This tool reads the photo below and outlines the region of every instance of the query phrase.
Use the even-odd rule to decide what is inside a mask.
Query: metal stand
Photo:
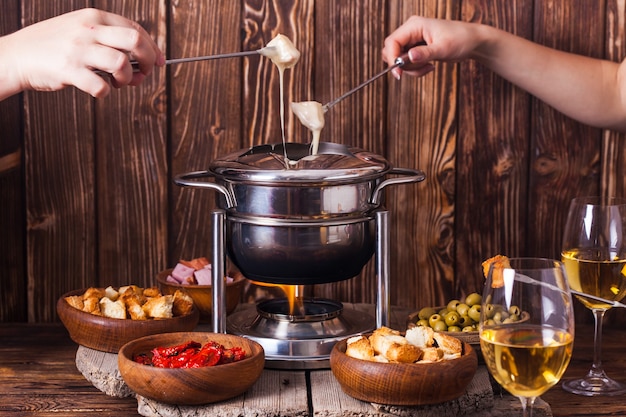
[[[388,226],[389,212],[386,210],[376,212],[376,226],[377,230],[376,251],[375,255],[376,263],[377,285],[376,316],[376,324],[377,328],[384,326],[389,326],[390,297],[389,292],[389,243],[390,239]]]
[[[213,328],[214,333],[226,333],[226,311],[225,280],[224,281],[225,272],[225,210],[217,209],[212,212],[212,239],[213,246],[212,267],[212,292],[213,312],[212,316]]]

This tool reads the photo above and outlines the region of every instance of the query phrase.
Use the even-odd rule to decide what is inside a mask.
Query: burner
[[[298,298],[296,302],[297,314],[290,312],[290,306],[287,298],[278,298],[260,302],[257,306],[257,313],[263,318],[281,321],[300,322],[329,320],[340,315],[343,309],[343,305],[339,302],[325,299],[306,299]]]
[[[251,305],[236,312],[227,318],[227,332],[247,337],[261,344],[265,350],[266,367],[281,369],[320,369],[329,367],[330,352],[337,342],[351,336],[372,331],[376,328],[374,318],[360,311],[344,309],[340,302],[317,298],[303,299],[302,307],[298,314],[290,314],[289,303],[285,297],[261,302],[257,306]]]

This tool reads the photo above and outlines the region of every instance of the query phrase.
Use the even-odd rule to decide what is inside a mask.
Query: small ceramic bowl
[[[156,279],[161,291],[165,294],[172,294],[179,289],[188,294],[193,300],[200,313],[200,320],[205,322],[209,321],[212,316],[213,307],[212,290],[212,285],[185,285],[171,282],[166,279],[170,275],[173,269],[167,269],[159,273]],[[244,285],[246,281],[245,277],[238,271],[228,271],[227,275],[234,279],[233,281],[226,284],[226,313],[229,314],[233,312],[239,303]]]
[[[229,334],[200,332],[178,332],[144,337],[129,342],[120,349],[118,356],[118,368],[125,382],[131,390],[144,397],[163,403],[182,405],[200,405],[221,401],[238,396],[248,390],[260,377],[264,367],[264,352],[261,345],[247,338]],[[145,354],[157,347],[166,347],[179,345],[191,341],[195,341],[203,345],[210,341],[216,342],[227,348],[240,347],[245,350],[247,357],[237,362],[197,368],[161,368],[135,362],[133,358],[138,354]]]
[[[68,331],[72,340],[80,345],[97,350],[116,354],[124,344],[136,338],[149,335],[169,332],[188,331],[195,329],[199,320],[199,311],[195,308],[187,315],[164,319],[135,320],[110,318],[96,315],[82,311],[70,305],[64,298],[70,296],[83,294],[85,289],[68,292],[57,301],[57,312],[62,322]]]
[[[472,380],[477,369],[477,355],[471,346],[467,343],[463,343],[463,352],[460,357],[437,362],[419,363],[384,363],[354,358],[346,354],[347,339],[337,343],[332,350],[330,358],[331,370],[344,392],[351,397],[364,401],[381,404],[408,406],[435,404],[453,400],[464,394],[467,386]]]

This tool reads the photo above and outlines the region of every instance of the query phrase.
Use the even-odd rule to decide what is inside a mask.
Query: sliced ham
[[[170,275],[180,283],[185,282],[189,277],[193,277],[194,269],[181,263],[178,263]]]

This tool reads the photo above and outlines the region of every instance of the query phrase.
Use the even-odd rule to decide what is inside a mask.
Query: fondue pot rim
[[[366,169],[346,171],[345,169],[337,170],[328,169],[318,170],[305,169],[293,170],[248,170],[241,168],[228,168],[220,169],[210,168],[209,171],[218,177],[230,183],[250,185],[273,186],[278,186],[291,187],[300,185],[315,186],[324,186],[347,185],[371,181],[380,178],[394,169],[391,166],[383,170]],[[324,173],[324,176],[319,176],[319,173]]]
[[[226,210],[229,222],[242,223],[263,226],[303,227],[336,226],[341,226],[349,224],[354,224],[374,220],[375,216],[364,213],[355,212],[353,213],[345,213],[345,215],[338,215],[329,218],[327,217],[316,219],[305,219],[278,217],[271,217],[246,214],[242,214],[230,209]]]
[[[253,183],[259,185],[282,185],[291,186],[295,183],[310,185],[347,184],[373,180],[383,176],[391,170],[392,166],[383,156],[358,148],[327,142],[320,142],[318,155],[310,157],[310,144],[288,142],[284,144],[289,148],[288,156],[294,159],[295,165],[284,166],[283,143],[275,144],[259,145],[233,152],[211,162],[208,171],[225,181],[233,181],[246,184]]]
[[[205,170],[185,173],[177,175],[174,179],[175,183],[180,186],[187,186],[201,188],[209,188],[218,191],[224,195],[227,208],[231,208],[236,207],[236,199],[229,189],[223,185],[215,182],[199,181],[194,181],[208,177],[218,178],[215,173]],[[394,174],[403,176],[405,177],[390,178],[383,181],[373,189],[369,202],[374,206],[379,205],[381,192],[387,185],[419,182],[423,181],[426,177],[425,173],[420,170],[405,168],[393,168],[389,170],[388,174]],[[239,183],[235,181],[227,181],[222,178],[220,179],[231,184],[256,185],[264,185],[257,182],[243,183]],[[290,184],[282,184],[286,187],[298,187],[295,182]],[[356,181],[349,184],[356,184],[368,181]],[[348,185],[348,183],[342,183]]]

